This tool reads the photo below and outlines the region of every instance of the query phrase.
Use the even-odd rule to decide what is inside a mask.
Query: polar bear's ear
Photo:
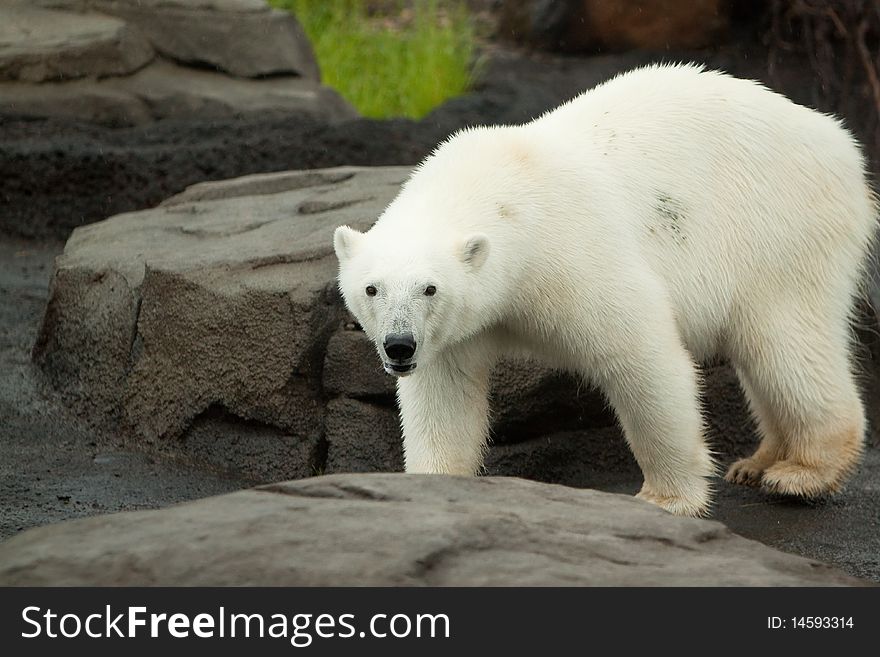
[[[353,255],[357,245],[363,237],[363,234],[347,226],[343,225],[338,227],[334,233],[334,249],[339,261],[342,262],[348,259]]]
[[[476,234],[469,237],[465,242],[461,252],[461,257],[464,262],[471,267],[472,271],[478,270],[483,264],[488,256],[489,248],[489,242],[487,236],[482,234]]]

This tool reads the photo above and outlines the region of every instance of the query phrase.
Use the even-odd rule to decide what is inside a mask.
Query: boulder
[[[404,586],[853,586],[865,583],[818,562],[783,553],[736,535],[715,521],[676,517],[632,497],[506,478],[458,478],[438,476],[353,474],[327,476],[270,485],[154,511],[138,511],[78,520],[29,530],[0,544],[0,586]]]
[[[154,51],[142,34],[119,19],[96,14],[78,14],[14,4],[0,9],[0,81],[40,82],[75,79],[87,76],[100,77],[127,75],[141,68],[153,59]]]
[[[175,118],[224,119],[253,113],[294,115],[289,120],[307,117],[325,122],[333,122],[353,118],[358,114],[334,89],[297,77],[272,77],[256,80],[234,78],[217,72],[182,66],[164,61],[157,61],[131,75],[96,80],[91,78],[71,81],[53,81],[40,84],[0,81],[0,114],[84,119],[114,126],[146,124],[161,119]]]
[[[600,394],[586,385],[574,375],[552,370],[535,362],[511,360],[504,360],[496,367],[491,380],[491,403],[493,418],[493,439],[495,443],[511,443],[564,430],[581,429],[585,427],[596,428],[616,425],[616,418]]]
[[[94,10],[124,19],[143,33],[158,52],[169,59],[187,64],[213,68],[235,76],[253,78],[274,75],[293,75],[317,81],[321,78],[317,62],[308,40],[297,20],[288,12],[271,9],[265,1],[247,0],[217,2],[198,0],[152,0],[146,3],[139,0],[92,0],[86,4]]]
[[[251,196],[240,195],[240,187],[228,199],[187,202],[185,194],[154,210],[125,214],[75,230],[56,263],[46,315],[33,353],[54,384],[94,415],[119,417],[145,440],[180,437],[198,415],[212,406],[305,437],[322,424],[321,370],[327,342],[344,315],[335,288],[336,261],[332,253],[332,232],[340,222],[366,228],[388,202],[407,172],[402,168],[344,169],[288,176],[291,191]]]
[[[549,50],[574,51],[670,50],[700,48],[715,45],[723,38],[729,25],[729,4],[724,0],[697,0],[685,3],[677,0],[639,0],[634,2],[621,0],[531,0],[524,2],[517,0],[502,0],[498,18],[498,32],[501,37]]]
[[[251,484],[275,480],[281,472],[288,478],[301,478],[315,475],[325,469],[327,448],[318,423],[298,433],[285,431],[271,424],[240,418],[219,405],[212,405],[189,423],[184,440],[166,441],[156,446],[158,452],[168,454],[174,462],[194,463],[207,470],[247,481]]]
[[[298,114],[329,122],[357,117],[356,111],[333,90],[321,85],[319,69],[309,41],[293,14],[272,9],[262,0],[11,0],[0,6],[0,115],[86,120],[116,126],[138,125],[166,118],[222,119],[249,114]]]

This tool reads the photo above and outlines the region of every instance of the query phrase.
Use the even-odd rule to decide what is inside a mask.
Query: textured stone
[[[718,522],[672,516],[656,507],[630,497],[512,479],[373,474],[327,476],[261,487],[164,509],[94,517],[30,530],[0,545],[0,585],[109,586],[269,585],[278,586],[393,586],[406,585],[473,586],[499,585],[598,586],[803,586],[856,585],[864,583],[823,564],[780,552],[734,534]]]
[[[234,75],[249,77],[284,74],[296,75],[318,81],[319,71],[312,49],[298,22],[289,12],[273,10],[265,0],[35,0],[34,4],[47,8],[79,13],[92,12],[121,18],[142,33],[163,56],[188,64],[207,65]]]
[[[327,406],[326,423],[327,457],[324,471],[328,473],[347,472],[400,472],[404,469],[400,426],[396,409],[392,407],[384,407],[350,399],[341,398],[329,402]]]
[[[267,4],[265,0],[31,0],[36,4],[45,7],[54,7],[72,9],[81,11],[97,4],[112,5],[134,5],[153,10],[162,10],[167,8],[192,9],[238,12],[262,12],[267,10]]]
[[[184,435],[198,417],[211,408],[220,408],[237,418],[273,426],[289,437],[292,445],[317,440],[323,424],[324,402],[320,375],[327,341],[345,316],[335,287],[336,261],[332,253],[332,231],[343,222],[366,229],[396,191],[407,172],[399,168],[348,168],[288,177],[291,191],[245,197],[241,184],[231,183],[233,199],[187,202],[185,195],[153,210],[122,215],[76,230],[56,264],[47,310],[34,351],[35,357],[54,385],[87,415],[122,421],[142,440],[152,441]],[[261,477],[291,476],[289,461],[268,469],[259,448],[252,464],[243,450],[241,467]]]
[[[118,19],[94,14],[81,14],[41,9],[17,4],[0,8],[0,81],[9,80],[32,82],[75,79],[88,76],[101,77],[130,74],[150,62],[154,56],[153,49],[140,32]]]
[[[198,183],[191,186],[182,192],[165,200],[161,205],[166,206],[202,201],[206,201],[244,196],[258,196],[343,182],[354,176],[356,170],[349,167],[340,167],[335,169],[296,171],[287,171],[275,173],[265,173],[244,176],[228,180]]]
[[[319,81],[320,73],[312,48],[300,25],[290,13],[271,9],[264,3],[151,2],[143,3],[138,0],[94,0],[88,5],[96,10],[122,18],[142,32],[157,51],[166,57],[182,63],[209,66],[236,76],[251,77],[286,74]]]
[[[493,417],[493,437],[496,443],[516,442],[537,436],[563,430],[614,425],[617,420],[599,393],[587,386],[574,375],[552,370],[533,361],[521,361],[505,360],[500,363],[493,373],[491,381],[491,409]]]
[[[318,66],[308,39],[292,14],[272,9],[262,0],[38,0],[8,0],[0,5],[0,114],[90,121],[116,126],[137,125],[165,118],[225,119],[250,114],[292,113],[330,122],[357,117],[357,113],[337,92],[321,85]]]
[[[246,477],[253,483],[267,482],[283,478],[300,478],[316,475],[323,467],[326,452],[318,422],[296,435],[272,425],[255,421],[245,421],[220,406],[212,406],[194,419],[179,440],[160,445],[160,449],[176,456],[184,456],[187,461],[206,465],[212,471],[217,471],[236,477]]]
[[[362,331],[350,330],[339,330],[328,343],[325,360],[323,378],[325,391],[329,394],[347,396],[360,399],[375,399],[394,400],[396,390],[395,379],[385,373],[374,345]]]
[[[573,486],[606,489],[610,486],[615,492],[622,481],[641,481],[641,473],[618,426],[612,426],[548,433],[516,443],[491,445],[485,458],[485,473],[491,475],[514,476]],[[626,490],[630,494],[638,493],[638,485]]]
[[[356,111],[335,91],[312,81],[295,77],[273,77],[255,80],[233,78],[219,73],[157,61],[129,76],[36,84],[17,82],[0,82],[0,114],[79,118],[112,125],[136,125],[167,118],[228,118],[256,112],[298,114],[330,122],[356,117]]]

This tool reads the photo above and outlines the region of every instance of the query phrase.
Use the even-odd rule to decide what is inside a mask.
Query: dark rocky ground
[[[448,133],[466,124],[524,121],[616,72],[659,57],[643,53],[585,59],[522,57],[500,53],[494,59],[477,93],[451,102],[422,121],[358,121],[329,125],[285,116],[255,117],[209,122],[165,121],[149,126],[113,129],[89,124],[7,117],[0,119],[0,290],[0,535],[8,538],[22,529],[70,518],[128,509],[151,508],[246,487],[258,482],[133,448],[118,436],[104,435],[88,427],[46,387],[30,366],[30,352],[44,306],[53,258],[73,228],[122,211],[150,207],[195,182],[267,171],[353,164],[414,164]],[[873,446],[846,491],[832,500],[809,505],[718,482],[716,517],[738,533],[784,550],[827,561],[855,575],[880,581],[880,450]],[[588,486],[614,492],[636,492],[640,474],[621,446],[613,459],[582,468],[561,461],[553,441],[582,440],[586,446],[603,440],[620,441],[618,431],[608,428],[589,435],[579,432],[546,436],[546,450],[519,450],[515,444],[498,450],[489,468],[574,486]],[[714,436],[724,463],[748,448],[740,438],[749,431],[729,376],[722,370],[712,374],[708,388]],[[766,60],[762,53],[740,48],[697,57],[740,75],[763,78]],[[812,103],[813,79],[801,66],[777,69],[775,86],[800,102]],[[660,60],[690,60],[693,55],[664,53]]]

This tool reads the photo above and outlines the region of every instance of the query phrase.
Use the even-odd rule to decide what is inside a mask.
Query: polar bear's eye
[[[376,296],[377,292],[377,288],[372,285],[368,285],[365,290],[367,295],[371,297]]]
[[[427,286],[424,292],[425,297],[426,296],[432,296],[437,293],[435,292],[437,291],[435,286],[434,285],[430,285],[428,286]]]

